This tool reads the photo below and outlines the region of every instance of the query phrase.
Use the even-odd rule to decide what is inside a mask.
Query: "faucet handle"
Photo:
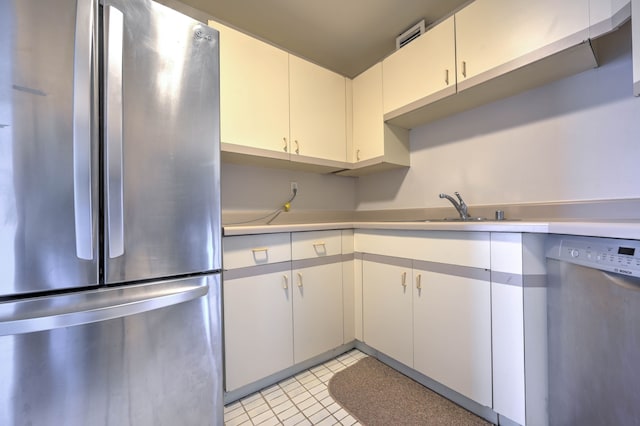
[[[454,193],[458,199],[461,205],[464,205],[465,203],[461,196],[459,192],[455,191],[457,192],[454,192]]]

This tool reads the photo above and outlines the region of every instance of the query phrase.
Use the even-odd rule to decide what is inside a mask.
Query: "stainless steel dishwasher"
[[[549,425],[640,425],[640,241],[570,236],[550,236],[547,251],[548,282],[547,303],[548,313]]]

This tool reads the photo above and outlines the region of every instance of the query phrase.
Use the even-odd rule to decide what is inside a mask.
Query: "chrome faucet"
[[[470,218],[468,211],[468,207],[458,192],[454,192],[455,196],[457,197],[459,201],[457,201],[449,195],[444,193],[439,193],[439,198],[445,198],[451,202],[459,214],[461,220],[466,220]]]

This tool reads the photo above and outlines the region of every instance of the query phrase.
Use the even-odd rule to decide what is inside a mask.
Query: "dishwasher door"
[[[549,406],[549,425],[640,425],[640,278],[634,275],[640,271],[640,242],[592,238],[567,237],[556,239],[547,255],[548,290],[547,294],[548,312]]]

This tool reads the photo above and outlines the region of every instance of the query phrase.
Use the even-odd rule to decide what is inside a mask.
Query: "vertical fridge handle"
[[[123,74],[123,49],[124,17],[123,12],[112,6],[107,6],[104,11],[105,21],[105,79],[104,132],[106,151],[106,172],[107,222],[109,257],[114,258],[124,254],[123,169],[123,86],[122,78]]]
[[[91,153],[92,135],[91,129],[92,123],[91,117],[92,111],[91,99],[92,77],[92,51],[94,20],[94,0],[79,0],[77,4],[74,49],[73,78],[73,174],[76,253],[78,258],[86,260],[93,260],[94,250],[93,229],[92,186],[92,157]]]

